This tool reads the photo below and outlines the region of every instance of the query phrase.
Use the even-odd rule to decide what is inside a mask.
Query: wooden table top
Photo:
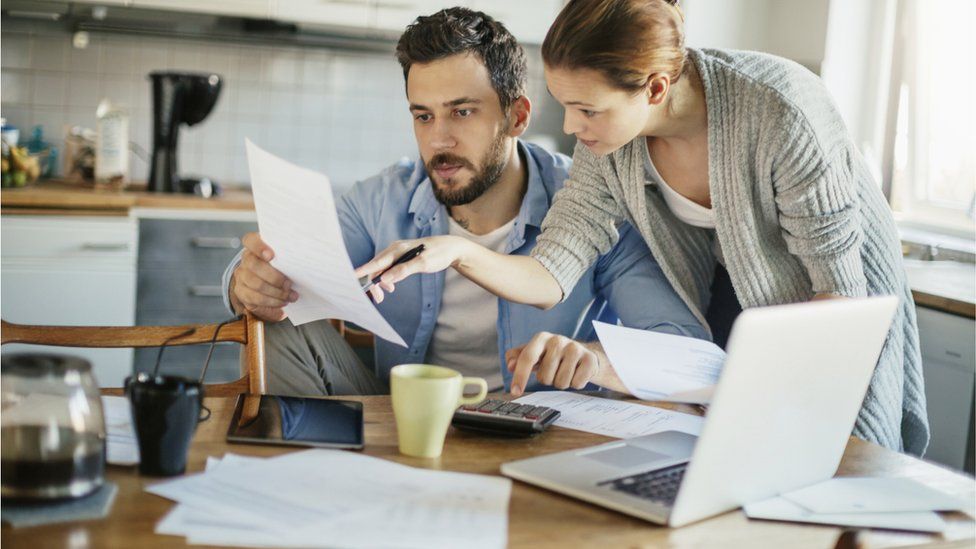
[[[678,529],[668,529],[519,482],[513,482],[509,511],[509,543],[511,547],[639,547],[673,545],[700,547],[833,547],[842,529],[836,527],[749,520],[738,510]],[[612,439],[597,435],[556,427],[532,439],[501,439],[478,436],[450,429],[442,457],[435,459],[411,458],[398,454],[393,416],[389,396],[343,397],[364,402],[366,447],[363,453],[417,467],[496,475],[502,462],[601,443]],[[174,503],[144,491],[144,487],[160,479],[140,477],[135,468],[110,466],[108,476],[120,489],[110,516],[103,520],[18,529],[2,526],[2,547],[185,547],[185,538],[153,534],[154,527]],[[852,438],[848,444],[838,475],[910,477],[938,489],[973,500],[976,496],[976,482],[973,478]],[[211,418],[200,425],[190,451],[188,472],[202,471],[207,457],[230,453],[254,456],[271,456],[298,450],[291,448],[226,443],[225,436],[235,400],[209,397],[206,402],[213,412]],[[874,531],[864,532],[860,539],[869,547],[928,545],[944,547],[973,547],[976,536],[972,522],[961,513],[945,515],[951,527],[944,537],[906,533]],[[663,404],[662,406],[693,413],[693,407]]]

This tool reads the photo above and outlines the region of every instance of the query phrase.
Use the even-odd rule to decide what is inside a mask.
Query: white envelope
[[[782,497],[775,497],[770,499],[746,505],[743,509],[748,518],[846,526],[870,528],[877,528],[940,533],[946,529],[946,523],[939,515],[933,512],[863,513],[835,513],[825,514],[813,513]]]
[[[907,478],[861,477],[844,477],[832,479],[787,493],[781,496],[815,513],[878,513],[936,511],[964,511],[969,505],[966,501],[931,488]]]

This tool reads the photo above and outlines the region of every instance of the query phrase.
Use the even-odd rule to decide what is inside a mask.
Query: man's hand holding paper
[[[259,233],[248,233],[242,239],[244,250],[241,257],[241,262],[235,271],[230,283],[230,300],[233,308],[238,314],[247,310],[262,320],[274,322],[280,321],[288,317],[284,311],[285,304],[297,302],[299,295],[292,288],[292,282],[270,264],[275,252],[260,237]]]
[[[260,236],[257,240],[249,239],[247,253],[253,255],[249,274],[233,281],[242,291],[236,294],[237,301],[250,300],[254,311],[263,313],[273,319],[278,308],[296,325],[326,318],[336,318],[350,321],[389,341],[406,346],[402,339],[385,320],[363,291],[345,248],[330,184],[326,176],[291,164],[261,149],[248,140],[246,145]],[[267,262],[272,268],[268,269],[262,262]]]

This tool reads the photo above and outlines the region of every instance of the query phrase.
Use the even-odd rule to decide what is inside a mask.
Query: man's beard
[[[441,153],[434,156],[426,165],[427,172],[432,181],[432,188],[436,199],[446,206],[457,206],[471,203],[497,183],[507,163],[505,156],[505,137],[504,132],[499,132],[482,159],[480,170],[476,170],[470,161],[462,157],[448,153]],[[442,164],[458,165],[475,173],[467,184],[458,184],[452,177],[446,181],[440,181],[436,179],[435,167]]]

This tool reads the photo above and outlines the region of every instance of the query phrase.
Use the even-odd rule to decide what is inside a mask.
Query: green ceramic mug
[[[487,382],[481,378],[463,377],[456,371],[445,367],[422,364],[404,364],[393,367],[390,375],[392,404],[397,427],[399,449],[402,454],[417,457],[433,458],[441,455],[447,430],[454,412],[461,404],[473,404],[481,401],[487,396]],[[463,388],[468,385],[477,385],[480,391],[474,396],[463,396]]]

